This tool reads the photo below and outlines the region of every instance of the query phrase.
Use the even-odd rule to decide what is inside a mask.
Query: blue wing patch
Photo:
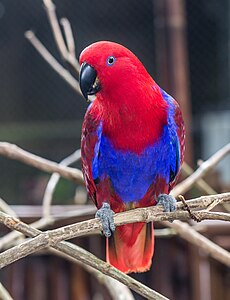
[[[130,151],[118,150],[114,149],[112,144],[108,137],[104,136],[102,123],[101,122],[97,129],[97,135],[98,141],[95,146],[94,151],[94,157],[92,161],[92,173],[95,184],[99,184],[104,178],[109,178],[111,183],[111,187],[118,196],[125,202],[137,201],[143,198],[151,185],[159,176],[165,179],[166,184],[170,184],[175,178],[179,170],[180,158],[180,152],[179,141],[177,135],[177,127],[174,120],[174,105],[173,98],[162,90],[161,89],[162,95],[169,105],[168,116],[168,124],[164,127],[162,135],[158,141],[152,145],[147,147],[140,155]]]
[[[180,147],[179,140],[177,134],[177,126],[174,119],[175,108],[174,99],[162,89],[160,88],[162,96],[163,96],[164,100],[168,103],[169,107],[168,114],[168,125],[170,141],[170,182],[172,182],[175,178],[179,171],[180,167]]]
[[[97,133],[98,141],[95,146],[94,151],[94,156],[92,164],[92,171],[93,179],[96,184],[100,182],[99,173],[99,168],[98,164],[100,156],[100,147],[102,131],[102,123],[100,123],[97,129]]]

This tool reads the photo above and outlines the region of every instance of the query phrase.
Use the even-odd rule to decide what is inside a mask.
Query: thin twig
[[[69,53],[72,57],[75,57],[75,43],[72,30],[71,27],[71,25],[68,19],[66,18],[62,18],[61,17],[60,22],[63,28],[65,34],[67,46]],[[78,73],[80,70],[80,65],[76,59],[77,69],[78,67]]]
[[[60,175],[56,173],[54,173],[50,178],[44,193],[43,202],[43,217],[47,217],[50,216],[50,207],[54,191],[57,184],[60,178]],[[78,161],[81,157],[81,152],[79,148],[78,150],[73,153],[64,159],[59,163],[59,165],[64,166],[68,166]]]
[[[0,283],[0,299],[3,300],[13,300],[13,298],[11,297],[9,293],[4,286],[3,286],[1,282]]]
[[[54,3],[50,0],[43,0],[44,5],[52,31],[53,31],[53,35],[58,49],[63,59],[67,56],[67,52],[68,52],[64,41],[60,27],[58,21],[55,11],[56,9]]]
[[[50,0],[43,0],[43,1],[48,18],[52,29],[54,38],[58,49],[63,59],[69,63],[74,68],[77,73],[79,73],[79,64],[75,56],[75,53],[69,52],[65,44],[64,38],[63,38],[60,26],[59,25],[55,10],[55,6],[53,2]],[[71,28],[69,25],[68,31],[64,30],[65,34],[67,33],[66,38],[69,44],[72,34]],[[71,43],[74,43],[73,37]]]
[[[190,176],[176,186],[171,193],[173,196],[177,196],[177,195],[186,193],[199,179],[203,177],[216,165],[227,155],[230,153],[230,143],[228,144],[222,148],[207,160]]]
[[[4,201],[1,197],[0,200],[0,211],[2,211],[14,217],[17,217],[17,215],[13,209],[5,202],[7,201]]]
[[[198,222],[200,222],[200,220],[194,215],[189,206],[188,203],[187,203],[182,195],[180,195],[179,194],[178,199],[181,200],[185,208],[188,212],[191,218],[192,219]]]
[[[8,157],[8,158],[20,161],[26,164],[49,173],[55,173],[55,172],[59,174],[63,177],[72,180],[81,184],[84,184],[82,173],[80,170],[68,167],[62,166],[55,162],[42,158],[24,150],[13,144],[5,142],[0,142],[0,155],[2,155]]]
[[[207,254],[214,258],[218,261],[230,267],[230,253],[216,244],[211,241],[199,233],[186,223],[178,221],[174,221],[173,223],[165,222],[161,222],[166,226],[171,228],[175,230],[180,237],[191,243],[201,249]]]
[[[78,81],[72,76],[70,72],[61,65],[52,55],[39,40],[35,35],[33,31],[29,30],[30,31],[25,32],[25,36],[28,40],[34,47],[47,63],[64,79],[74,90],[75,91],[82,96],[79,85]]]
[[[218,193],[204,180],[205,179],[200,178],[194,184],[198,189],[208,195],[213,195]],[[183,173],[188,176],[192,175],[194,172],[194,171],[185,161],[182,166],[182,173]]]

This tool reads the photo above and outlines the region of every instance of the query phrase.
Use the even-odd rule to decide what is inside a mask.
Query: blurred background
[[[136,54],[159,85],[177,99],[182,108],[186,123],[187,138],[186,161],[196,169],[198,159],[205,160],[228,142],[230,137],[230,0],[215,1],[169,0],[103,0],[65,1],[55,0],[58,17],[67,17],[71,24],[77,47],[77,57],[84,48],[91,43],[100,40],[111,40],[123,44]],[[0,5],[0,140],[14,143],[27,150],[54,161],[60,161],[79,147],[81,126],[87,104],[43,59],[24,36],[25,31],[31,29],[55,57],[62,63],[54,41],[51,29],[41,0],[25,0],[21,1],[1,0]],[[205,300],[230,299],[230,270],[175,236],[168,238],[157,238],[155,256],[151,271],[134,277],[172,299]],[[9,266],[0,274],[0,278],[16,300],[45,299],[57,300],[74,299],[110,299],[103,288],[81,268],[57,257],[37,254]],[[15,161],[0,157],[0,185],[1,197],[13,205],[24,205],[22,216],[27,223],[38,217],[27,205],[41,206],[45,187],[49,178],[47,174]],[[230,177],[230,158],[226,158],[207,179],[218,192],[229,191]],[[54,204],[72,204],[78,201],[75,184],[61,179],[55,193]],[[211,225],[206,227],[205,234],[226,249],[230,249],[229,229],[223,225],[217,228]],[[77,244],[81,245],[104,259],[104,238],[96,237],[76,239]],[[85,197],[85,191],[79,187],[78,192]],[[199,195],[195,189],[190,195]],[[1,235],[6,234],[6,229],[2,228]],[[136,299],[143,299],[139,296],[135,295]]]

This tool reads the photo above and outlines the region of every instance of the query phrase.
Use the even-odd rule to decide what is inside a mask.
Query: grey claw
[[[173,196],[165,194],[161,194],[160,196],[159,194],[157,201],[157,205],[162,205],[164,208],[164,212],[175,212],[176,210],[176,200]]]
[[[105,202],[100,209],[96,212],[95,217],[100,219],[101,220],[103,232],[106,237],[110,237],[112,233],[113,232],[115,231],[114,216],[115,213],[112,211],[109,204]]]

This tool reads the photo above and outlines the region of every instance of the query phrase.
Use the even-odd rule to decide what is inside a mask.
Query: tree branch
[[[205,181],[201,178],[194,183],[194,185],[202,192],[203,192],[208,195],[213,195],[218,193]],[[193,175],[194,171],[185,161],[182,166],[182,173],[183,173],[187,176]]]
[[[14,210],[1,198],[0,199],[0,211],[2,211],[14,217],[18,217],[17,216]]]
[[[53,237],[51,239],[48,231],[43,233],[37,229],[33,228],[22,222],[5,214],[0,212],[0,220],[8,227],[12,229],[18,230],[24,234],[33,238],[0,254],[0,269],[7,265],[16,260],[41,249],[51,246],[57,250],[62,252],[70,256],[74,259],[78,260],[92,267],[106,275],[110,276],[126,285],[144,297],[148,299],[159,300],[165,300],[169,299],[165,297],[125,274],[109,264],[104,262],[96,257],[92,254],[76,245],[63,241],[57,244]],[[12,249],[17,250],[12,252]]]
[[[46,187],[43,199],[43,217],[49,217],[50,215],[50,207],[54,191],[57,184],[60,178],[60,175],[56,173],[53,173],[49,180],[49,181]],[[59,165],[64,166],[68,166],[78,161],[81,157],[81,153],[80,149],[78,150],[77,150],[73,153],[64,159],[59,163]]]
[[[13,144],[12,144],[5,142],[0,142],[0,155],[6,156],[7,157],[11,159],[17,160],[41,170],[50,173],[57,173],[61,175],[63,177],[72,180],[81,184],[84,184],[82,173],[80,170],[68,167],[62,166],[55,162],[42,158],[24,150]]]
[[[9,293],[2,284],[0,281],[0,299],[3,300],[13,300],[13,299],[10,295]]]
[[[89,220],[69,225],[56,229],[47,231],[40,234],[30,241],[26,241],[23,250],[20,248],[22,244],[14,247],[0,254],[0,261],[2,261],[2,268],[14,261],[41,249],[41,247],[49,246],[53,246],[62,241],[65,240],[81,236],[91,233],[95,231],[102,230],[102,226],[99,219],[92,219]],[[162,213],[162,207],[158,206],[131,210],[121,213],[115,215],[114,220],[115,225],[118,226],[131,223],[140,222],[162,221],[167,220],[183,219],[184,220],[189,218],[189,214],[187,211],[183,211],[181,207],[182,203],[178,203],[178,211],[171,213]],[[8,227],[19,231],[25,234],[31,233],[31,227],[12,217],[0,212],[0,222],[4,224]],[[230,214],[205,211],[193,211],[193,213],[199,220],[210,219],[230,221]],[[214,257],[230,266],[230,254],[225,250],[203,237],[203,245],[206,239],[206,248],[209,249],[212,243],[212,249],[220,249],[216,251],[222,255],[219,258],[218,254]],[[230,201],[230,193],[226,193],[213,196],[205,196],[201,197],[201,202],[204,206],[205,201],[204,199],[209,198],[208,204],[212,201],[217,201],[214,199],[222,199],[222,201]],[[198,199],[190,200],[190,208],[193,200],[196,206]],[[213,250],[208,250],[206,251],[212,255]],[[193,231],[198,235],[191,227],[190,232]],[[192,237],[189,241],[193,241]]]
[[[68,51],[67,47],[66,47],[58,21],[55,11],[55,7],[54,3],[50,0],[43,0],[43,1],[48,18],[52,29],[54,38],[58,49],[62,58],[70,64],[74,68],[77,73],[79,73],[80,67],[78,62],[75,56],[75,53],[73,53],[73,48],[75,49],[75,46],[73,47],[74,41],[72,37],[72,33],[70,25],[64,24],[64,32],[66,36],[67,45],[71,47],[71,51]]]
[[[29,30],[30,31],[25,32],[25,36],[28,40],[43,58],[57,73],[58,74],[71,86],[74,90],[75,91],[82,96],[79,85],[78,81],[72,76],[70,72],[61,65],[52,55],[39,40],[35,35],[33,31]]]
[[[51,248],[50,247],[49,252],[53,254],[63,258],[71,262],[71,263],[75,263],[79,265],[96,278],[100,284],[104,285],[107,289],[110,295],[111,299],[116,300],[135,300],[130,290],[127,286],[116,280],[102,273],[94,268],[90,267],[89,265],[85,264],[78,260],[64,253],[54,249],[55,248]]]
[[[173,196],[177,196],[177,195],[186,193],[199,179],[203,177],[216,165],[227,155],[230,153],[230,143],[228,144],[222,148],[207,160],[190,176],[180,183],[173,189],[171,193]]]
[[[174,221],[173,223],[166,222],[162,222],[163,224],[176,230],[177,234],[184,239],[189,242],[201,249],[208,255],[209,255],[214,258],[218,261],[224,264],[229,267],[230,267],[230,253],[216,244],[211,241],[196,231],[190,226],[186,223],[178,221]]]

